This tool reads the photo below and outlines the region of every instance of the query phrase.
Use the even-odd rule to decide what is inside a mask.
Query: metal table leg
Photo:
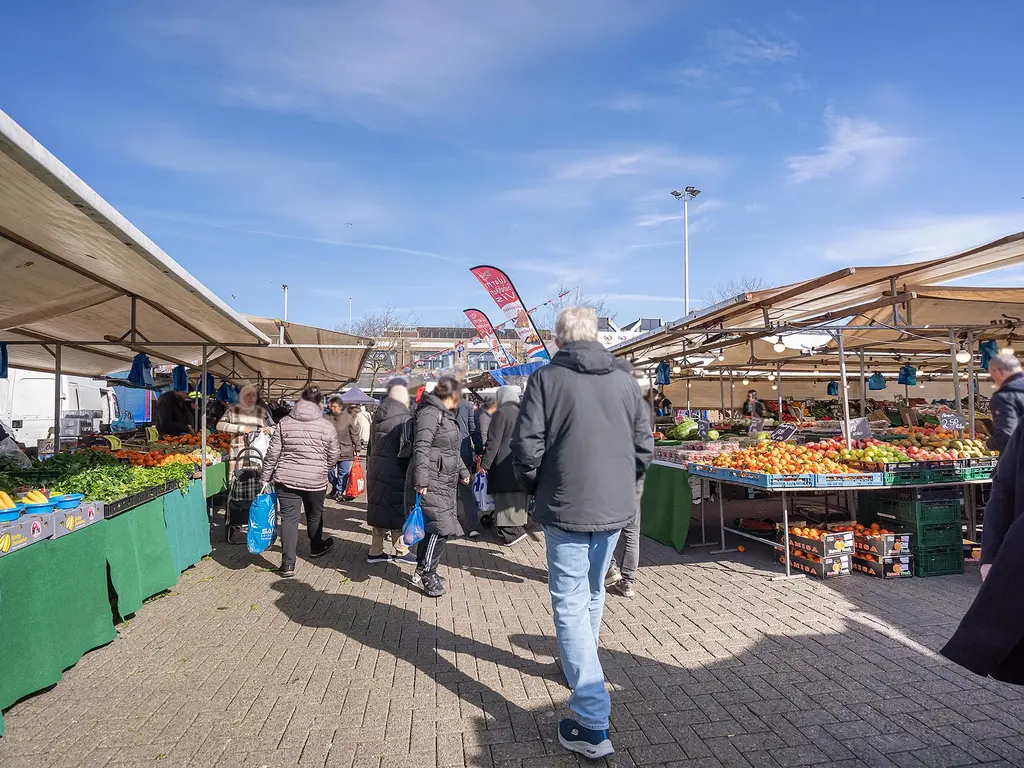
[[[711,552],[711,554],[720,554],[737,551],[735,548],[727,549],[725,539],[724,510],[722,487],[721,481],[718,481],[718,488],[719,513],[720,523],[720,548]]]
[[[781,496],[783,515],[784,537],[783,539],[784,551],[785,575],[781,576],[770,577],[772,581],[803,578],[804,574],[793,574],[791,570],[790,538],[789,527],[789,510],[788,495],[786,491],[782,491]]]
[[[707,546],[714,546],[715,542],[707,540],[706,536],[705,519],[706,500],[704,500],[704,479],[700,477],[700,492],[702,501],[700,505],[701,511],[700,521],[701,523],[701,542],[691,545],[692,547]],[[719,483],[719,499],[721,495],[721,487]],[[707,484],[710,490],[710,479]],[[692,504],[691,509],[692,512]]]

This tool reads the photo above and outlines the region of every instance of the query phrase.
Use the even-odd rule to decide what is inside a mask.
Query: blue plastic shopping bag
[[[278,504],[276,493],[269,492],[269,485],[264,485],[261,493],[257,495],[250,506],[247,539],[247,546],[250,553],[257,554],[264,552],[276,541],[276,523]]]
[[[411,547],[425,537],[424,520],[421,504],[421,495],[417,493],[415,503],[409,514],[403,527],[403,538],[405,545]]]

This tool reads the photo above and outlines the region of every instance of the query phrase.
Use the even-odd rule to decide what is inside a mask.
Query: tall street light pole
[[[684,315],[689,315],[689,268],[688,203],[702,192],[694,186],[686,186],[682,192],[675,190],[670,193],[677,199],[682,201],[684,209],[683,216],[684,228]]]

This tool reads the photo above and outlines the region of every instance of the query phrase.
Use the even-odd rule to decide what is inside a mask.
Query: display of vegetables
[[[93,467],[71,475],[54,484],[51,491],[62,494],[81,493],[88,499],[110,502],[171,481],[176,482],[183,492],[187,489],[194,473],[195,467],[191,464],[176,463],[159,467],[144,467],[127,465],[116,460],[112,463]]]

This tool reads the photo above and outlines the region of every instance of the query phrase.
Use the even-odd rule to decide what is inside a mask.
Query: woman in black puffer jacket
[[[451,376],[441,376],[432,393],[424,393],[416,413],[415,436],[407,484],[420,496],[425,522],[425,538],[420,542],[417,554],[417,567],[412,583],[420,585],[429,597],[440,597],[445,593],[444,582],[436,572],[446,540],[461,533],[457,512],[457,486],[460,481],[465,484],[470,483],[470,475],[460,455],[461,435],[454,411],[461,398],[461,388],[458,380]]]
[[[406,477],[411,455],[411,445],[406,446],[406,430],[413,417],[409,408],[409,392],[400,378],[389,383],[387,397],[378,408],[371,424],[368,452],[367,495],[367,523],[373,528],[371,545],[367,559],[368,563],[387,562],[393,558],[384,551],[386,531],[390,533],[396,559],[403,560],[411,557],[402,539],[402,529],[410,508],[406,496]],[[406,454],[402,447],[407,447],[410,452]]]

